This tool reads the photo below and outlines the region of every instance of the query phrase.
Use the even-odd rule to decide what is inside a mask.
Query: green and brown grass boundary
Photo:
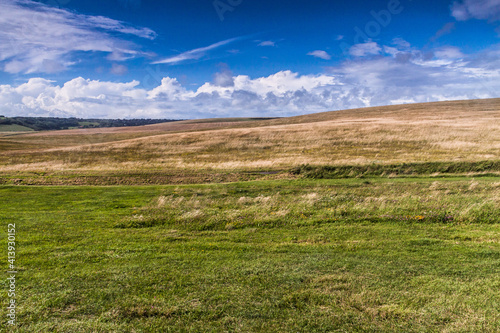
[[[110,185],[160,185],[226,183],[246,181],[310,178],[314,179],[389,178],[425,177],[430,178],[469,177],[500,177],[500,161],[485,160],[487,161],[469,162],[464,161],[456,162],[435,162],[391,164],[349,165],[302,165],[287,169],[223,170],[149,170],[145,169],[126,171],[90,171],[6,172],[0,173],[0,185],[81,185],[97,186]]]
[[[441,177],[472,176],[477,177],[500,176],[500,161],[486,160],[488,161],[468,162],[464,161],[454,162],[436,162],[414,163],[388,164],[390,165],[377,164],[350,166],[341,165],[337,166],[326,166],[302,165],[291,169],[289,173],[307,178],[323,179],[342,178],[384,177],[392,178],[399,177],[414,177],[418,176],[435,177]]]

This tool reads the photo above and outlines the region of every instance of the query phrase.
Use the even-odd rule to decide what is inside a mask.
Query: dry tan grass
[[[10,144],[17,143],[20,150],[11,149],[0,154],[0,171],[9,172],[15,171],[108,170],[180,169],[229,170],[282,169],[301,164],[354,164],[441,161],[474,161],[500,158],[500,99],[433,103],[349,110],[270,120],[242,122],[204,122],[197,121],[151,125],[138,128],[98,129],[85,133],[81,130],[38,133],[9,138]],[[32,149],[35,143],[40,149]],[[0,148],[4,139],[0,138]]]

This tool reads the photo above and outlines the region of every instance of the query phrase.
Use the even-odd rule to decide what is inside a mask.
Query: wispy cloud
[[[109,18],[101,16],[86,16],[87,26],[92,27],[96,27],[110,31],[114,31],[126,34],[134,35],[140,37],[153,40],[156,36],[156,33],[152,30],[148,28],[138,28],[127,26],[122,22]]]
[[[275,42],[273,41],[263,41],[259,43],[258,46],[269,46],[273,47],[275,46]]]
[[[437,58],[448,59],[456,59],[463,58],[464,54],[461,52],[459,48],[450,46],[446,46],[448,47],[443,47],[436,50],[434,53]]]
[[[156,34],[152,29],[129,26],[123,22],[100,16],[93,16],[78,14],[62,9],[51,7],[38,2],[27,0],[1,0],[0,6],[0,63],[4,71],[12,73],[19,73],[54,72],[63,70],[75,63],[73,56],[75,52],[91,52],[98,51],[114,55],[115,60],[121,60],[139,56],[144,54],[135,43],[119,37],[120,34],[141,38],[152,39],[156,38]]]
[[[166,58],[165,59],[153,62],[152,64],[176,64],[184,61],[191,60],[197,60],[207,55],[208,52],[242,39],[244,37],[236,37],[238,38],[233,38],[217,42],[208,46],[194,49],[189,51],[184,52],[178,55]]]
[[[369,55],[375,55],[379,54],[382,50],[379,45],[375,42],[367,42],[354,45],[350,48],[349,53],[354,56],[359,57],[363,57]]]
[[[464,0],[462,1],[455,1],[451,8],[453,18],[454,16],[458,21],[463,21],[471,19],[477,19],[495,21],[500,20],[500,1],[496,0]]]
[[[123,75],[127,73],[128,72],[128,68],[126,66],[117,64],[113,64],[111,70],[109,71],[113,74],[118,75]]]
[[[437,40],[441,37],[450,33],[455,29],[455,22],[448,22],[439,30],[436,33],[430,40],[431,42],[435,42]]]
[[[330,60],[331,58],[331,57],[326,51],[320,50],[316,50],[308,53],[306,54],[312,56],[326,60]]]

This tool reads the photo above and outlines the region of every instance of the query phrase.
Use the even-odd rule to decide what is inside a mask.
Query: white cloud
[[[320,50],[316,50],[308,53],[306,54],[312,56],[326,60],[330,60],[331,58],[331,57],[326,51]]]
[[[207,82],[197,90],[197,93],[215,93],[225,97],[230,97],[236,91],[247,91],[262,97],[264,97],[271,93],[276,96],[284,97],[287,93],[301,90],[312,91],[319,87],[331,86],[336,84],[334,77],[329,75],[305,75],[301,76],[297,73],[289,71],[281,71],[270,76],[253,79],[245,75],[239,75],[233,78],[235,84],[231,87],[220,87]]]
[[[234,86],[234,82],[233,73],[229,68],[230,67],[226,64],[221,64],[220,67],[221,67],[221,71],[214,74],[214,84],[217,86],[225,87],[229,87]]]
[[[178,55],[166,58],[165,59],[153,62],[152,64],[176,64],[188,60],[196,60],[201,58],[205,56],[207,52],[221,47],[234,42],[241,39],[241,37],[233,38],[221,41],[210,45],[205,47],[198,48],[188,51],[182,53]]]
[[[462,1],[455,1],[451,7],[451,13],[453,17],[460,21],[463,21],[471,19],[475,19],[495,21],[500,20],[500,0],[464,0]]]
[[[275,42],[271,41],[263,41],[259,43],[258,46],[269,46],[273,47],[275,46]]]
[[[320,111],[328,107],[322,100],[321,93],[324,88],[335,85],[335,78],[330,75],[299,75],[288,70],[265,77],[253,79],[244,75],[235,76],[233,85],[221,86],[214,83],[206,83],[194,91],[185,88],[174,78],[163,78],[160,85],[149,90],[139,89],[139,82],[118,83],[87,80],[80,77],[67,82],[62,87],[51,81],[39,78],[34,78],[17,87],[6,85],[0,86],[0,113],[6,115],[57,116],[98,117],[156,117],[183,118],[240,115],[259,115],[270,113],[278,115],[303,113],[309,110]]]
[[[188,91],[178,82],[176,78],[166,77],[162,79],[160,86],[153,89],[147,93],[148,99],[153,100],[157,99],[158,100],[166,100],[170,101],[185,100],[187,97],[192,96],[192,93],[188,93]]]
[[[0,5],[0,62],[2,70],[11,73],[35,73],[40,72],[50,73],[63,70],[75,63],[73,59],[75,52],[89,52],[96,51],[119,55],[123,58],[132,58],[143,54],[138,49],[137,45],[112,35],[118,33],[150,39],[155,39],[156,33],[148,28],[136,28],[106,17],[83,15],[45,5],[38,2],[26,0],[1,0]]]
[[[380,46],[375,42],[366,42],[364,43],[356,44],[352,46],[349,50],[349,54],[353,56],[359,57],[363,57],[369,55],[375,55],[379,54],[382,50]]]
[[[406,50],[410,48],[411,46],[411,44],[407,41],[401,38],[394,38],[391,43],[400,49]]]
[[[76,78],[61,85],[41,78],[34,78],[18,86],[0,85],[0,113],[8,116],[21,115],[45,116],[108,117],[119,118],[130,117],[193,118],[235,116],[286,116],[323,111],[389,104],[494,97],[498,97],[500,89],[500,46],[474,55],[464,55],[458,48],[446,47],[424,52],[400,41],[390,46],[379,46],[381,50],[379,57],[358,57],[328,69],[326,73],[314,75],[303,75],[290,71],[281,71],[268,76],[253,78],[246,75],[235,75],[223,64],[220,71],[214,75],[214,82],[207,82],[195,89],[184,86],[175,78],[164,77],[159,85],[148,89],[141,88],[138,81],[123,83],[96,81]]]
[[[387,52],[388,56],[368,59],[361,58],[331,69],[331,73],[338,76],[339,80],[347,87],[342,99],[352,106],[367,106],[391,104],[401,102],[422,102],[493,97],[499,97],[500,80],[500,55],[498,49],[493,49],[473,55],[463,55],[459,49],[452,47],[447,47],[431,52],[432,56],[428,53],[409,47],[404,49],[384,47],[392,52]]]
[[[444,47],[435,51],[435,53],[436,57],[441,58],[454,59],[463,58],[464,54],[461,52],[459,48],[455,47]]]

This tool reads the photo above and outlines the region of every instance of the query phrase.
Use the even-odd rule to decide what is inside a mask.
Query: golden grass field
[[[301,164],[322,165],[347,165],[382,164],[440,161],[469,161],[498,160],[500,156],[500,99],[457,101],[377,107],[320,113],[295,117],[262,120],[230,119],[193,120],[136,127],[119,128],[80,129],[31,133],[3,133],[0,137],[0,173],[37,172],[83,172],[190,171],[235,172],[285,170]]]

